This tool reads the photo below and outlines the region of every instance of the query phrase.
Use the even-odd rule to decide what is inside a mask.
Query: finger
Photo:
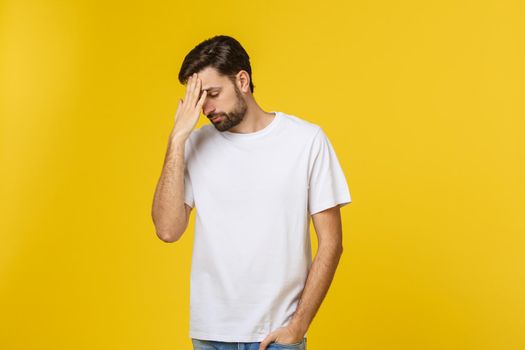
[[[198,101],[200,92],[201,84],[200,78],[196,77],[195,86],[194,88],[192,97],[193,105]]]
[[[267,347],[273,340],[267,337],[268,338],[262,339],[264,340],[260,343],[259,347],[259,350],[266,350]]]
[[[192,100],[191,99],[191,94],[193,91],[193,86],[195,79],[195,73],[189,76],[191,77],[188,78],[188,82],[186,85],[186,92],[185,99],[188,101]]]
[[[191,88],[192,84],[192,76],[190,76],[187,81],[185,93],[184,99],[187,100],[190,95]]]
[[[207,95],[207,91],[205,89],[202,94],[197,103],[197,109],[199,109],[199,111],[202,107]]]
[[[196,75],[194,72],[191,77],[190,92],[192,92],[194,88],[195,85]]]
[[[197,75],[195,72],[192,78],[192,85],[190,89],[190,107],[194,107],[196,103],[197,98],[196,100],[195,91],[197,90],[198,84],[198,80]]]

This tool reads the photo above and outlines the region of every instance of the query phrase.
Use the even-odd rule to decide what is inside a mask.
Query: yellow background
[[[354,203],[343,208],[344,252],[332,286],[308,332],[308,349],[404,350],[415,349],[525,350],[525,186],[524,97],[525,75],[524,6],[522,1],[328,1],[307,3],[299,1],[208,1],[188,2],[27,1],[9,0],[0,2],[0,160],[1,164],[0,279],[0,348],[8,350],[55,349],[189,349],[189,279],[193,224],[180,241],[169,245],[157,239],[150,215],[153,193],[160,173],[177,104],[185,89],[176,78],[183,58],[198,42],[220,33],[237,37],[251,56],[256,99],[265,111],[281,110],[322,126],[335,148],[346,175]],[[318,243],[312,230],[314,254]],[[197,127],[209,122],[202,116]]]

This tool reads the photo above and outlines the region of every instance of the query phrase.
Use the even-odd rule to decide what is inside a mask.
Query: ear
[[[241,70],[237,73],[236,78],[236,82],[240,91],[244,93],[246,93],[250,92],[250,78],[248,73],[245,70]]]

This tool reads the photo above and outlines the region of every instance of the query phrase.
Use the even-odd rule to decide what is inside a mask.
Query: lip
[[[222,119],[222,116],[217,116],[215,117],[210,119],[211,121],[215,123],[216,122]]]

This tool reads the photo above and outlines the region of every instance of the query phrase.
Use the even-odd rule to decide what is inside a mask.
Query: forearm
[[[290,323],[291,326],[297,329],[300,333],[304,335],[317,312],[321,304],[324,299],[333,279],[338,264],[342,253],[340,246],[326,243],[325,245],[319,245],[318,251],[313,261],[302,293],[295,312]]]
[[[170,241],[177,240],[181,230],[185,229],[186,221],[186,211],[184,203],[184,182],[185,162],[184,157],[186,137],[170,136],[168,146],[164,161],[162,172],[155,191],[152,209],[152,216],[158,237],[166,241]]]

